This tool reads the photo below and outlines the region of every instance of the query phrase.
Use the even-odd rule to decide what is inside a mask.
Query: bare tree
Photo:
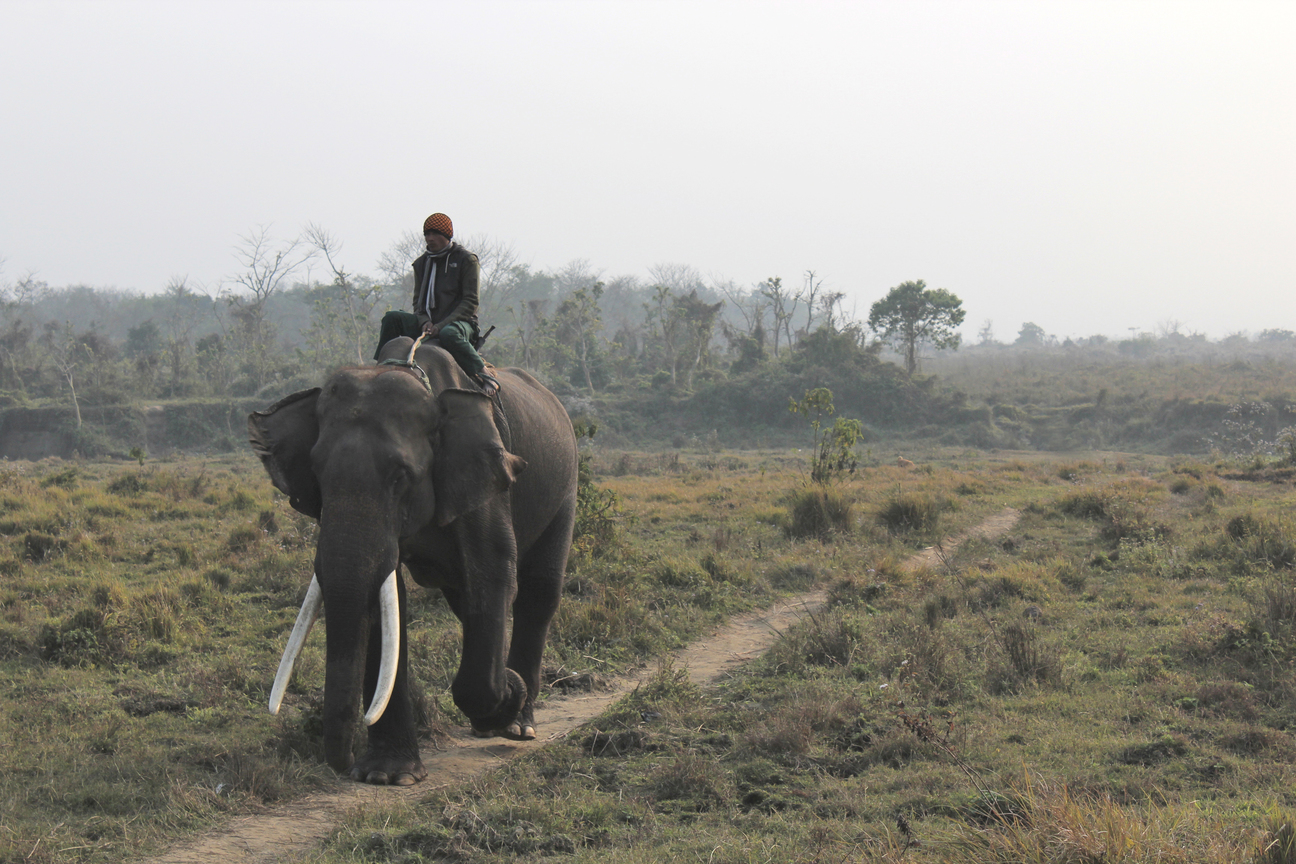
[[[237,324],[236,329],[256,390],[267,384],[274,365],[270,357],[274,333],[267,320],[267,305],[271,298],[285,286],[290,275],[316,254],[315,250],[305,246],[301,237],[288,241],[277,241],[270,236],[268,226],[260,226],[241,237],[233,253],[242,269],[228,278],[229,282],[242,289],[244,293],[226,290],[225,299]]]
[[[204,294],[189,290],[187,276],[172,276],[164,290],[172,308],[165,321],[166,343],[165,347],[171,368],[170,397],[175,398],[184,374],[185,361],[192,333],[201,321],[205,310],[211,306],[211,300]]]
[[[978,345],[988,346],[996,344],[993,327],[993,323],[992,319],[986,319],[981,327],[978,331]]]
[[[752,336],[758,329],[762,330],[768,302],[758,291],[741,289],[731,280],[715,283],[716,290],[727,300],[730,306],[738,311],[744,322],[746,333]]]
[[[687,295],[690,291],[703,290],[705,286],[701,275],[697,269],[690,265],[677,263],[660,263],[649,267],[648,272],[651,282],[656,285],[666,286],[674,295]]]
[[[67,323],[63,329],[62,338],[58,339],[54,347],[54,363],[60,374],[66,381],[70,391],[78,430],[82,428],[82,418],[75,386],[75,371],[78,365],[79,346],[71,324]],[[95,359],[91,356],[91,362]]]
[[[373,341],[372,313],[381,298],[381,287],[366,278],[353,278],[336,260],[343,244],[333,235],[317,223],[307,224],[304,234],[306,242],[324,258],[334,277],[333,284],[345,309],[343,319],[355,352],[355,360],[358,365],[364,363],[366,343]]]
[[[822,288],[822,280],[816,280],[816,275],[814,271],[806,270],[804,286],[798,293],[797,297],[805,302],[807,311],[807,321],[804,331],[807,334],[811,332],[816,304],[816,296]]]
[[[1156,326],[1157,337],[1162,340],[1173,339],[1183,336],[1181,332],[1183,325],[1179,320],[1171,318],[1160,321]]]
[[[413,288],[413,279],[412,262],[426,250],[426,244],[423,236],[412,230],[406,230],[379,256],[378,267],[388,285],[404,287],[408,296],[412,296]]]
[[[844,292],[834,292],[830,291],[824,293],[820,301],[820,308],[824,315],[825,326],[831,331],[835,332],[844,328],[850,317],[841,307],[846,296]]]
[[[560,300],[566,295],[576,290],[589,287],[600,280],[603,271],[593,269],[588,259],[573,259],[562,268],[554,273],[555,293]]]
[[[795,314],[800,294],[794,294],[782,286],[781,277],[773,277],[758,284],[757,290],[768,302],[768,309],[773,318],[774,350],[775,357],[779,356],[780,334],[784,335],[789,348],[793,341],[789,323]]]
[[[482,234],[468,236],[461,245],[477,256],[480,268],[479,291],[479,319],[486,321],[498,318],[507,306],[514,302],[519,282],[512,278],[515,269],[521,262],[514,246],[505,241]]]

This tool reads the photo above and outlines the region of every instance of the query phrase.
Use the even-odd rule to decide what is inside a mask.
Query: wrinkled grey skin
[[[507,448],[493,419],[491,403],[440,347],[420,346],[415,360],[429,374],[431,394],[410,370],[387,366],[342,369],[320,388],[293,395],[248,418],[251,441],[276,487],[289,496],[292,507],[320,521],[315,570],[323,594],[326,628],[325,745],[328,764],[362,782],[407,785],[424,779],[408,682],[405,584],[400,579],[401,641],[395,691],[383,716],[369,730],[367,752],[353,763],[352,748],[362,697],[367,707],[375,690],[381,647],[377,594],[381,583],[400,562],[417,584],[440,589],[463,626],[463,652],[451,694],[477,733],[527,739],[535,737],[534,705],[548,628],[559,601],[575,515],[577,447],[570,421],[558,400],[523,369],[498,370],[509,439]],[[389,341],[379,359],[408,357],[411,339]]]

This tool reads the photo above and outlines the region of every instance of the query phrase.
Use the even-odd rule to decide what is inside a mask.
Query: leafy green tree
[[[844,475],[854,473],[858,463],[854,450],[863,436],[863,426],[858,420],[837,417],[831,425],[825,428],[824,420],[835,412],[832,390],[822,387],[806,391],[804,398],[799,402],[789,398],[789,410],[810,418],[813,441],[811,456],[811,481],[821,486],[827,486]]]
[[[656,343],[654,354],[660,352],[664,357],[664,364],[670,375],[670,384],[675,387],[677,380],[677,374],[680,336],[683,328],[674,302],[675,298],[669,286],[662,284],[656,284],[651,288],[652,294],[650,302],[644,305],[645,319]]]
[[[592,396],[595,392],[592,371],[602,358],[602,347],[600,343],[601,315],[599,303],[604,287],[603,282],[596,282],[591,286],[578,288],[565,297],[552,319],[548,322],[552,327],[552,336],[555,346],[565,355],[569,356],[579,368],[585,384]]]
[[[938,349],[958,349],[962,338],[955,329],[964,321],[965,315],[960,298],[945,289],[928,289],[922,279],[903,283],[891,289],[887,296],[872,305],[868,321],[869,328],[886,338],[904,355],[907,373],[911,375],[917,370],[919,346],[928,342]]]
[[[692,389],[694,375],[708,357],[717,317],[723,305],[723,301],[712,304],[700,300],[695,289],[686,296],[674,298],[674,313],[682,324],[680,351],[678,362],[686,370],[686,388]]]
[[[694,375],[708,357],[718,315],[723,305],[723,301],[712,304],[699,299],[697,289],[691,289],[687,295],[674,295],[669,286],[659,284],[652,287],[653,295],[651,304],[645,304],[646,319],[662,352],[672,386],[677,385],[679,372],[684,371],[686,388],[691,389]]]
[[[151,317],[136,326],[129,328],[125,348],[126,357],[133,358],[142,355],[147,355],[160,353],[163,343],[161,330]]]
[[[1013,345],[1021,347],[1042,347],[1047,344],[1049,339],[1048,335],[1042,327],[1032,322],[1024,322]]]

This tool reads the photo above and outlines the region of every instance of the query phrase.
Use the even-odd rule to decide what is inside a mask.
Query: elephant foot
[[[495,737],[501,737],[518,741],[527,741],[534,740],[537,736],[535,726],[529,723],[514,722],[506,727],[499,729],[480,729],[474,726],[470,732],[474,737],[483,739]]]
[[[523,736],[522,726],[530,726],[532,739],[534,735],[534,724],[528,704],[526,685],[518,674],[512,669],[507,669],[506,674],[509,686],[508,692],[504,703],[494,715],[470,718],[474,737],[485,738],[500,736],[520,740],[530,740]]]
[[[534,713],[534,705],[529,699],[514,721],[503,730],[502,735],[513,740],[518,740],[522,741],[533,740],[537,737]]]
[[[419,758],[406,758],[366,754],[353,765],[349,773],[350,778],[355,781],[375,785],[410,786],[425,779],[428,773]]]
[[[479,731],[474,725],[474,735],[481,737],[501,737],[517,741],[529,741],[537,738],[533,706],[528,702],[511,722],[496,728]]]
[[[527,723],[513,723],[503,731],[503,736],[515,740],[533,740],[537,737],[534,725]]]

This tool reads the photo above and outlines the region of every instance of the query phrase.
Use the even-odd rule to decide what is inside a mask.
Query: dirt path
[[[422,755],[430,780],[407,788],[372,787],[339,780],[336,789],[318,793],[265,813],[241,818],[220,830],[181,844],[144,864],[206,864],[215,860],[228,864],[265,864],[292,861],[313,850],[352,809],[366,803],[392,800],[394,795],[417,799],[440,782],[449,783],[474,776],[500,761],[563,736],[595,718],[652,673],[648,670],[616,681],[605,691],[561,697],[552,694],[537,710],[537,724],[543,735],[538,741],[521,743],[498,739],[474,739],[464,729],[456,730],[440,750],[425,750]],[[762,611],[733,619],[715,635],[692,644],[675,655],[677,664],[689,670],[691,678],[701,686],[715,683],[768,648],[792,624],[825,604],[825,592],[817,589]],[[968,537],[993,537],[1010,530],[1019,517],[1019,512],[1008,508],[966,533],[942,544],[947,555]],[[939,559],[934,546],[909,557],[905,567],[935,566]]]
[[[905,567],[910,570],[922,566],[933,568],[939,566],[941,555],[950,556],[965,541],[972,538],[987,539],[999,536],[1009,531],[1020,518],[1020,512],[1012,508],[1006,508],[999,513],[988,518],[964,534],[945,540],[939,548],[935,546],[928,547],[906,560]]]

